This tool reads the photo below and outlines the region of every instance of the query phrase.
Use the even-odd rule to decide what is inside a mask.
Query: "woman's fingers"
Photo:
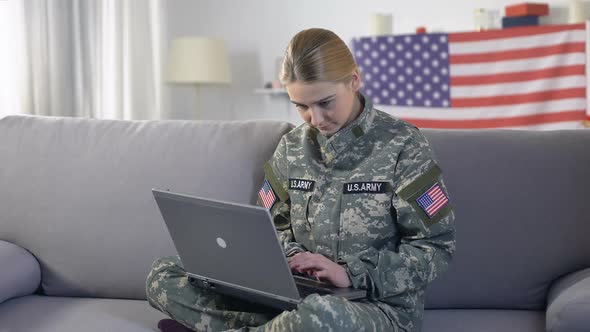
[[[346,270],[341,266],[322,255],[318,254],[312,254],[307,252],[294,255],[289,261],[289,265],[292,270],[296,270],[300,273],[310,273],[319,280],[322,279],[326,280],[338,287],[349,287],[351,283]]]
[[[316,260],[312,259],[308,259],[301,263],[298,267],[301,270],[320,270],[325,269],[325,265],[323,262]]]
[[[308,253],[297,253],[288,259],[288,262],[290,266],[297,265],[301,264],[301,262],[305,261],[307,257],[309,257]]]
[[[330,279],[329,276],[329,271],[327,270],[319,270],[314,272],[313,275],[315,277],[319,280],[320,279]]]
[[[307,253],[302,253],[294,256],[289,260],[289,264],[290,268],[299,271],[299,272],[309,270],[321,270],[325,269],[329,266],[330,260],[323,256],[323,255]]]

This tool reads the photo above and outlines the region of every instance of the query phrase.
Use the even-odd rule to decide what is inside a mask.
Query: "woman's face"
[[[360,102],[357,97],[357,92],[360,85],[360,80],[358,74],[354,73],[352,79],[347,83],[321,82],[310,83],[294,82],[286,85],[286,89],[292,103],[296,105],[297,110],[303,120],[304,121],[320,131],[320,133],[327,136],[331,136],[356,118],[360,114],[361,108]]]

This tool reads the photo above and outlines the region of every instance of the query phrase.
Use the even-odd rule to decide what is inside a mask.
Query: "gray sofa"
[[[288,123],[268,121],[229,122],[156,121],[122,121],[20,116],[8,116],[0,121],[0,332],[35,331],[155,331],[157,321],[165,316],[146,304],[144,290],[145,277],[153,260],[175,252],[149,189],[157,188],[245,203],[253,203],[262,177],[262,165],[269,158],[281,135],[292,128]],[[590,131],[523,132],[517,131],[424,131],[431,141],[440,161],[456,212],[458,250],[450,271],[440,276],[428,290],[423,332],[487,331],[543,331],[547,325],[551,331],[590,331]]]

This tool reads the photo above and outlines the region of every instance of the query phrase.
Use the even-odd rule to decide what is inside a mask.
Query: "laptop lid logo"
[[[224,239],[223,239],[219,237],[216,240],[217,243],[220,247],[225,249],[227,246],[227,245]]]

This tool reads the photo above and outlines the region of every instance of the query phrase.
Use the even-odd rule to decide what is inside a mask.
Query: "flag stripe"
[[[526,59],[501,61],[493,63],[471,64],[451,64],[450,71],[452,76],[459,76],[480,75],[483,73],[490,75],[520,72],[524,69],[529,71],[534,70],[541,70],[554,67],[578,65],[584,65],[586,61],[584,53],[568,53],[560,55],[552,55],[528,60]]]
[[[531,124],[523,126],[519,126],[505,127],[509,129],[530,130],[550,130],[573,129],[585,129],[584,123],[578,120],[576,121],[568,121],[551,123],[537,124]]]
[[[453,64],[481,63],[488,62],[494,62],[521,59],[527,59],[572,52],[584,52],[586,47],[585,42],[577,42],[573,43],[567,43],[550,46],[527,48],[512,49],[503,51],[476,53],[450,55],[450,62]]]
[[[436,194],[440,194],[441,192],[440,188],[437,186],[433,187],[427,192],[432,198],[433,196],[434,200],[436,198],[435,196]]]
[[[501,98],[506,95],[512,95],[516,90],[520,94],[524,94],[547,91],[558,89],[563,89],[576,88],[585,85],[586,80],[586,76],[570,76],[566,77],[562,77],[530,81],[523,83],[519,82],[515,83],[506,83],[474,86],[468,87],[454,87],[451,91],[451,98],[468,98],[472,96],[485,97],[492,97],[496,96]]]
[[[441,190],[439,188],[439,190],[432,193],[429,193],[429,194],[433,199],[435,201],[440,198],[443,194]]]
[[[527,27],[520,27],[501,30],[497,30],[483,31],[475,33],[471,32],[459,33],[454,33],[449,35],[449,41],[455,43],[485,40],[491,40],[502,39],[510,36],[514,37],[527,36],[542,34],[549,34],[557,32],[576,30],[585,30],[585,23],[578,24],[554,25]]]
[[[430,215],[434,215],[448,202],[446,199],[443,199],[433,204],[430,208]]]
[[[431,215],[432,213],[433,210],[437,210],[440,206],[446,203],[446,200],[441,198],[437,199],[439,200],[434,200],[430,207],[428,209]]]
[[[265,203],[265,206],[268,208],[270,208],[274,202],[274,194],[273,196],[272,193],[268,195],[265,195],[264,199]]]
[[[504,83],[525,81],[542,79],[574,75],[585,75],[585,65],[581,64],[580,65],[562,66],[537,70],[494,74],[484,75],[454,76],[450,80],[452,86],[460,86],[479,85],[499,83]]]
[[[537,102],[549,100],[554,100],[570,98],[585,98],[586,94],[586,87],[582,88],[572,88],[568,89],[554,90],[524,94],[508,95],[490,97],[474,98],[460,98],[452,99],[451,103],[452,107],[460,108],[463,107],[475,107],[488,106],[501,105],[520,104],[532,102]]]
[[[548,34],[540,34],[532,36],[520,37],[516,37],[508,35],[504,38],[499,40],[481,40],[470,42],[451,42],[449,46],[449,52],[453,55],[457,55],[488,52],[495,52],[534,48],[544,46],[550,46],[568,43],[585,42],[585,31],[572,30],[563,32]],[[448,35],[452,36],[453,34]]]
[[[436,202],[443,201],[447,198],[446,197],[442,191],[440,191],[440,192],[433,196],[433,200]]]
[[[438,193],[433,195],[433,199],[436,201],[438,201],[442,199],[445,199],[446,197],[443,192],[439,189],[439,192]]]
[[[428,208],[428,212],[431,216],[437,213],[443,205],[447,203],[447,199],[443,199],[433,204]]]
[[[262,189],[259,194],[260,194],[261,199],[263,200],[264,206],[268,208],[269,204],[269,197]]]
[[[495,128],[519,126],[567,121],[581,121],[586,117],[585,110],[580,111],[575,111],[559,113],[542,114],[525,116],[507,117],[503,118],[485,119],[455,120],[434,120],[422,119],[404,118],[404,120],[409,122],[418,127],[427,128],[467,129],[476,129]]]
[[[541,114],[554,113],[577,111],[582,111],[586,109],[586,102],[585,98],[571,98],[560,100],[524,104],[518,105],[504,105],[487,107],[454,109],[450,108],[439,108],[417,107],[412,108],[404,107],[381,106],[382,110],[392,115],[403,119],[407,117],[418,119],[464,120],[477,119],[483,119]]]
[[[433,197],[433,201],[435,202],[439,202],[445,199],[441,197],[444,196],[442,193],[440,193],[434,196]]]

